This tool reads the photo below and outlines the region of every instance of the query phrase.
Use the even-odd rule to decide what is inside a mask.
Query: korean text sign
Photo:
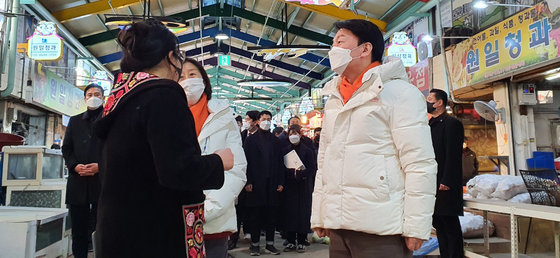
[[[554,17],[546,2],[541,2],[533,7],[526,9],[458,44],[452,52],[452,59],[449,63],[453,85],[455,89],[473,85],[482,82],[486,82],[498,77],[510,74],[516,70],[554,59],[560,58],[559,48],[560,40],[560,25],[552,22],[559,17]],[[559,16],[560,12],[555,12]]]

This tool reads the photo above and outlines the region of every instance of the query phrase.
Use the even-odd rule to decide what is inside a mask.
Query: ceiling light
[[[289,87],[293,85],[290,81],[284,80],[263,79],[257,79],[255,80],[242,80],[237,82],[238,86],[251,87]]]
[[[489,6],[487,2],[483,0],[479,0],[474,3],[473,7],[477,9],[484,9],[488,7]]]
[[[222,53],[224,52],[219,51],[217,52],[215,52],[214,55],[216,57],[218,57],[226,54]]]
[[[219,40],[225,40],[229,39],[229,36],[227,34],[223,33],[217,33],[219,34],[215,35],[215,38]]]
[[[496,1],[479,0],[475,2],[474,3],[473,7],[477,9],[483,9],[488,7],[489,5],[498,6],[517,7],[528,8],[532,7],[531,5],[519,4],[503,4]]]
[[[552,80],[559,79],[560,77],[560,72],[558,73],[557,73],[553,75],[546,77],[546,80]]]
[[[137,23],[142,21],[148,18],[152,18],[161,22],[165,26],[172,32],[176,34],[180,33],[185,32],[189,23],[180,18],[176,17],[158,16],[153,16],[147,17],[136,15],[127,15],[109,14],[105,14],[105,26],[118,26],[121,30],[129,28],[133,23]]]
[[[422,41],[429,42],[433,41],[434,39],[431,35],[427,34],[429,35],[426,35],[422,37]]]
[[[240,103],[252,101],[271,101],[272,99],[273,98],[263,97],[236,97],[238,98],[234,98],[233,101],[235,103]]]

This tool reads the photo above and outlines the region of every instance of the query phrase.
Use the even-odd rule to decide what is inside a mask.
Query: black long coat
[[[309,232],[311,227],[310,223],[312,203],[313,181],[316,174],[315,152],[303,144],[295,146],[291,144],[282,150],[282,158],[294,149],[307,169],[299,171],[288,169],[283,165],[285,176],[285,181],[283,195],[283,203],[282,208],[283,214],[282,219],[283,230],[290,232],[294,232],[305,233]]]
[[[277,190],[278,186],[284,184],[284,176],[279,157],[280,155],[279,140],[270,132],[259,129],[255,134],[248,136],[245,141],[244,145],[244,149],[248,165],[247,168],[247,185],[253,185],[252,192],[246,192],[244,203],[246,207],[274,207],[280,205],[280,194]]]
[[[441,183],[447,186],[451,189],[447,191],[437,191],[434,215],[447,216],[463,215],[462,178],[462,147],[464,139],[464,131],[462,123],[454,117],[443,114],[435,118],[430,119],[430,123],[432,139],[436,160],[438,164],[437,181],[437,189]]]
[[[97,252],[99,257],[187,257],[185,239],[185,226],[182,211],[182,205],[201,203],[204,199],[203,189],[220,189],[224,181],[223,163],[218,155],[201,156],[201,152],[196,135],[193,116],[188,108],[185,94],[182,88],[174,81],[161,79],[140,84],[121,99],[116,109],[100,120],[95,127],[95,131],[103,140],[101,167],[104,173],[102,177],[102,188],[98,208],[97,231]]]
[[[100,118],[102,112],[102,108],[82,113],[75,116],[71,117],[66,130],[62,150],[63,156],[69,172],[66,194],[66,204],[75,205],[82,205],[97,204],[101,187],[98,173],[92,176],[81,176],[75,171],[75,167],[79,164],[85,165],[99,162],[100,147],[99,140],[93,133],[93,123]]]

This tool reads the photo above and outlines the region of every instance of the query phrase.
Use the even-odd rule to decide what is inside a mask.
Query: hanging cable
[[[275,5],[277,0],[274,0],[269,10],[261,31],[261,35],[260,35],[256,45],[258,46],[259,45],[263,35],[266,28],[267,23],[271,14],[272,10],[273,9]],[[244,74],[243,80],[244,79],[246,79],[247,73],[248,72],[250,67],[251,67],[251,64],[253,61],[256,53],[253,53],[251,58],[248,64],[248,66]]]
[[[200,0],[198,1],[199,17],[199,31],[201,50],[201,61],[203,68],[204,66],[204,52],[203,37],[202,28],[203,30],[202,19],[202,10],[201,12],[202,4],[202,0]]]
[[[295,83],[285,92],[280,96],[280,98],[284,97],[293,87],[297,86],[297,84],[303,80],[303,78],[307,77],[319,64],[327,58],[327,56],[324,56],[319,62],[315,64],[315,66],[311,69]],[[271,105],[275,105],[278,101],[276,101]]]

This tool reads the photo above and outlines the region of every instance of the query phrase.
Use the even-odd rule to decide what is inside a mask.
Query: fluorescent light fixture
[[[292,83],[288,81],[284,80],[261,79],[260,79],[258,80],[245,80],[239,81],[236,83],[240,86],[249,87],[288,87],[292,86]]]
[[[225,40],[229,39],[229,36],[227,34],[223,33],[217,33],[219,34],[215,35],[215,38],[219,40]]]
[[[428,34],[429,35],[426,35],[422,37],[422,41],[429,42],[433,41],[434,40],[433,36],[432,36]]]
[[[474,3],[473,7],[477,9],[484,9],[488,7],[489,5],[486,1],[482,0],[479,0]]]
[[[551,69],[545,72],[544,75],[554,74],[555,73],[560,72],[560,68],[555,68],[557,69]]]
[[[545,78],[547,80],[552,80],[559,79],[560,77],[560,72],[557,73],[552,75]]]
[[[489,5],[498,6],[515,7],[519,7],[528,8],[532,7],[531,5],[517,4],[503,4],[496,1],[478,0],[476,2],[475,0],[473,7],[477,9],[483,9],[488,7]]]

